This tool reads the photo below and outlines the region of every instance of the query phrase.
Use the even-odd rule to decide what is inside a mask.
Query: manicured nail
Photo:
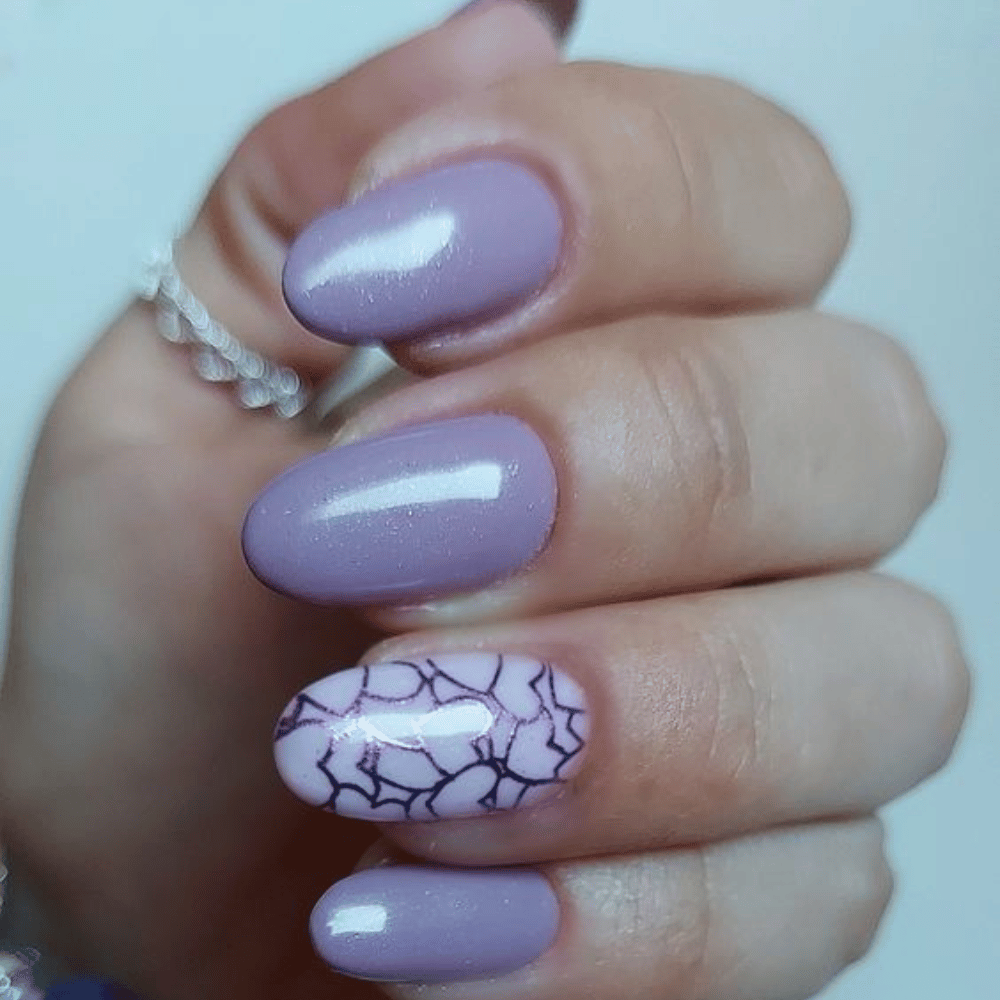
[[[559,904],[551,885],[540,873],[526,870],[494,870],[484,871],[407,866],[396,866],[359,872],[335,884],[322,896],[311,914],[310,929],[315,952],[337,971],[356,978],[380,981],[429,983],[474,980],[510,973],[533,962],[554,943],[559,923]]]
[[[55,985],[45,995],[45,1000],[139,1000],[136,995],[124,987],[108,981],[78,978]]]
[[[565,672],[531,657],[478,652],[445,654],[435,657],[358,667],[334,674],[307,687],[287,706],[275,731],[275,755],[279,772],[290,789],[303,800],[345,816],[386,822],[472,816],[532,805],[556,795],[578,771],[590,730],[584,690]]]
[[[512,416],[489,414],[411,426],[385,436],[334,448],[297,464],[265,488],[249,510],[243,533],[244,554],[252,570],[268,587],[315,603],[400,604],[475,589],[511,575],[531,561],[545,545],[555,517],[558,490],[552,462],[538,434]]]
[[[353,203],[325,214],[309,225],[291,246],[284,273],[284,292],[290,309],[303,325],[324,337],[344,343],[399,340],[434,331],[472,325],[518,307],[546,284],[558,264],[564,227],[558,203],[538,175],[521,165],[505,160],[478,160],[442,167],[405,180],[388,183]]]

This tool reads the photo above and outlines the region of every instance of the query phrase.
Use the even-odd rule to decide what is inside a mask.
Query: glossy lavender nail
[[[274,590],[317,603],[404,603],[475,589],[507,577],[531,561],[545,545],[555,516],[557,497],[556,475],[544,444],[531,428],[512,416],[489,414],[411,426],[385,436],[335,448],[299,463],[269,485],[254,502],[244,523],[244,553],[253,573]]]
[[[537,872],[525,870],[492,870],[486,871],[409,866],[393,866],[359,872],[335,884],[321,898],[311,914],[310,929],[315,952],[338,972],[357,978],[380,981],[429,983],[473,980],[507,974],[528,965],[550,948],[557,934],[560,914],[557,896],[546,878]]]
[[[578,771],[589,732],[589,715],[583,690],[570,676],[552,665],[526,656],[468,652],[354,668],[329,676],[304,689],[286,708],[275,731],[275,758],[280,775],[291,790],[307,802],[350,817],[381,821],[425,820],[471,816],[532,805],[556,795]]]
[[[450,165],[380,187],[355,202],[325,214],[309,225],[292,244],[284,272],[284,294],[291,310],[303,325],[320,335],[343,343],[386,342],[478,322],[517,307],[546,284],[558,265],[564,228],[558,203],[538,175],[515,162],[486,159]]]

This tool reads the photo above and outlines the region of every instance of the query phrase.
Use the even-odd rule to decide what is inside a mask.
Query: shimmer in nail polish
[[[530,964],[553,945],[559,925],[559,904],[551,885],[541,874],[528,870],[480,870],[393,866],[359,872],[335,884],[322,896],[311,914],[310,931],[316,953],[337,971],[356,978],[380,981],[429,983],[472,980],[504,975]]]
[[[285,298],[293,314],[310,330],[341,343],[387,342],[484,320],[516,307],[545,285],[557,267],[563,238],[563,221],[558,203],[538,175],[523,166],[506,160],[477,160],[438,168],[408,179],[391,182],[315,220],[295,240],[288,255],[283,280]]]
[[[302,691],[286,708],[275,731],[275,754],[278,770],[288,787],[303,800],[345,816],[378,821],[426,820],[472,816],[532,805],[557,795],[567,780],[578,772],[590,727],[584,691],[571,677],[554,666],[526,656],[465,652],[349,669],[320,680]]]
[[[244,524],[243,545],[248,565],[264,583],[278,591],[318,604],[405,603],[478,588],[511,575],[532,560],[545,545],[554,520],[557,500],[556,474],[543,442],[531,428],[512,416],[489,414],[411,426],[382,437],[334,448],[299,463],[266,487],[253,504]]]

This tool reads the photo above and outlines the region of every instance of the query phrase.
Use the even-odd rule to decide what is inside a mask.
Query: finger
[[[26,885],[34,889],[52,946],[83,967],[113,969],[142,995],[224,997],[264,993],[313,999],[316,989],[280,990],[308,942],[289,920],[265,928],[263,913],[297,912],[318,894],[316,857],[331,869],[365,829],[345,823],[331,859],[328,825],[321,846],[308,839],[309,818],[276,781],[262,737],[287,694],[289,671],[306,681],[324,650],[354,645],[359,653],[374,637],[341,616],[312,614],[265,593],[246,572],[237,545],[246,499],[275,466],[294,460],[308,446],[301,428],[242,413],[224,392],[193,379],[187,353],[160,342],[148,310],[134,307],[98,344],[61,394],[46,423],[26,491],[17,549],[17,591],[0,723],[0,786],[4,807],[4,834]],[[459,86],[478,85],[489,66],[489,38],[475,33],[504,23],[510,39],[521,25],[530,51],[550,45],[543,25],[519,7],[503,4],[408,43],[327,92],[331,122],[351,156],[357,128],[392,124],[406,110],[394,95],[399,87],[414,108]],[[264,351],[274,329],[247,273],[237,276],[207,257],[180,261],[186,278],[233,332]],[[241,246],[239,225],[255,232],[254,213],[268,210],[265,192],[246,191],[241,203],[235,182],[227,181],[207,228],[221,248]],[[236,154],[230,173],[265,179],[268,143],[264,139]],[[463,66],[462,44],[480,48],[480,58]],[[293,129],[298,109],[270,120]]]
[[[406,365],[427,371],[462,364],[520,341],[648,310],[714,313],[809,303],[822,287],[844,248],[849,221],[845,198],[822,147],[800,124],[772,105],[723,80],[603,64],[571,64],[523,74],[435,109],[391,133],[364,159],[351,184],[352,195],[362,197],[317,219],[295,240],[283,278],[289,305],[306,327],[340,342],[393,341]]]
[[[214,186],[181,254],[191,274],[218,275],[219,310],[252,346],[314,378],[328,372],[332,355],[330,348],[305,335],[290,318],[280,297],[280,275],[289,241],[320,209],[343,198],[359,159],[388,132],[436,105],[488,86],[507,75],[539,68],[559,59],[556,40],[530,4],[492,0],[364,64],[341,79],[289,103],[269,115],[247,136]],[[245,309],[226,307],[238,295]]]
[[[566,37],[577,15],[579,6],[578,0],[529,0],[535,10],[549,24],[554,35],[561,40]],[[470,11],[482,6],[499,2],[502,0],[470,0],[458,9],[454,16],[462,16]]]
[[[398,607],[380,612],[378,621],[397,630],[546,611],[871,562],[900,541],[935,494],[943,447],[941,431],[912,365],[891,341],[869,330],[810,312],[708,320],[641,319],[543,341],[489,362],[409,387],[368,409],[345,427],[338,446],[293,467],[260,495],[245,521],[244,548],[254,573],[276,590],[318,603],[355,603]]]
[[[178,243],[176,256],[181,273],[212,315],[247,345],[273,362],[294,367],[307,382],[318,382],[329,374],[344,352],[305,334],[290,318],[280,298],[280,272],[288,237],[322,206],[341,197],[360,156],[386,132],[435,104],[487,85],[505,74],[533,68],[559,58],[548,26],[524,4],[502,0],[469,12],[372,59],[342,79],[277,109],[248,134],[214,185],[189,234]],[[239,425],[228,394],[193,377],[186,353],[160,343],[149,308],[137,305],[115,324],[77,375],[72,386],[73,414],[85,413],[84,426],[116,440],[162,433],[201,438],[214,431],[230,436]]]
[[[879,577],[853,574],[605,608],[485,629],[424,633],[388,641],[364,657],[366,667],[341,672],[311,685],[290,703],[277,727],[275,749],[279,772],[291,790],[308,802],[343,815],[392,823],[385,831],[409,853],[447,863],[488,865],[626,852],[728,837],[741,832],[826,816],[868,813],[938,770],[951,751],[966,705],[968,680],[952,622],[940,606],[918,591]]]
[[[334,968],[360,977],[400,982],[382,987],[396,999],[427,996],[427,982],[435,982],[434,995],[451,1000],[544,1000],[583,996],[596,1000],[695,997],[711,1000],[795,1000],[811,996],[868,950],[892,891],[892,877],[884,856],[880,823],[871,819],[774,831],[725,844],[632,857],[584,861],[548,866],[542,873],[526,870],[477,871],[390,866],[359,872],[331,888],[314,910],[311,927],[318,953]]]

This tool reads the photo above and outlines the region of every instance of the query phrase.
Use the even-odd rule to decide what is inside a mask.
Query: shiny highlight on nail
[[[310,920],[310,932],[316,953],[340,974],[375,981],[432,983],[475,980],[507,974],[528,965],[553,945],[560,918],[558,899],[546,878],[536,871],[509,869],[478,870],[400,865],[361,871],[333,885],[316,904]]]
[[[288,787],[304,801],[348,817],[382,821],[425,820],[471,816],[535,805],[557,795],[579,769],[591,725],[584,692],[574,680],[553,665],[525,656],[472,652],[377,664],[336,673],[306,688],[288,705],[275,730],[275,753],[278,770]]]
[[[283,276],[284,295],[290,309],[304,326],[323,337],[349,344],[393,341],[480,323],[520,306],[546,284],[558,265],[563,237],[562,209],[541,178],[526,166],[508,160],[480,159],[433,168],[418,175],[388,183],[315,219],[295,240],[289,252]]]
[[[406,604],[474,590],[509,577],[530,563],[546,545],[556,513],[557,485],[553,464],[540,437],[520,419],[500,414],[486,414],[406,427],[387,435],[334,448],[299,463],[269,485],[253,503],[245,521],[242,544],[249,567],[268,587],[319,604]]]

